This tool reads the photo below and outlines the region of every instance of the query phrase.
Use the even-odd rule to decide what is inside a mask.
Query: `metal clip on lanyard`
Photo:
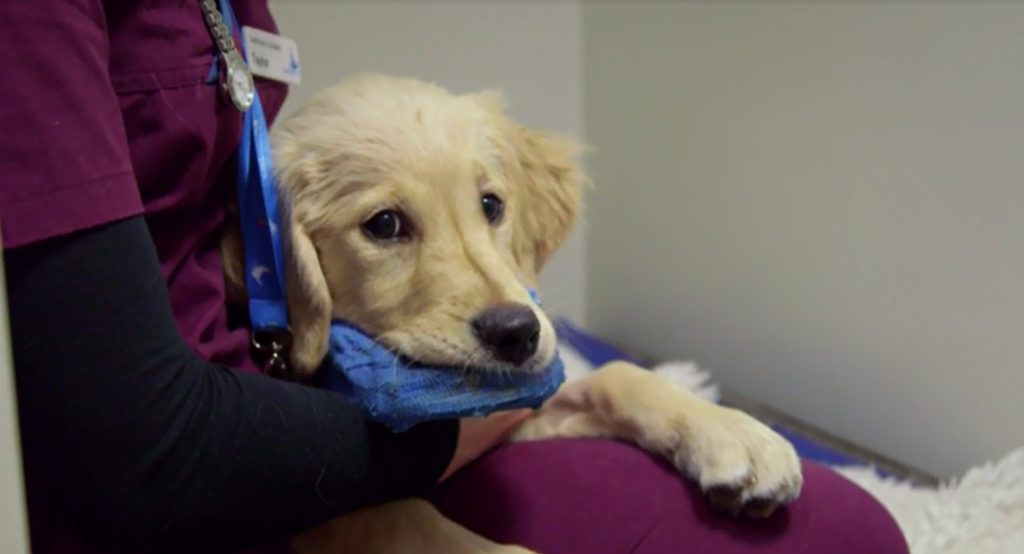
[[[239,31],[235,17],[228,0],[220,0],[219,12],[213,0],[198,0],[205,20],[225,64],[226,78],[224,85],[233,102],[243,113],[243,125],[238,155],[238,189],[239,211],[245,260],[246,284],[249,297],[249,315],[252,327],[254,349],[265,358],[264,371],[277,376],[287,376],[289,366],[284,356],[287,349],[288,325],[285,290],[279,207],[266,121],[254,80],[245,58],[246,54],[243,44],[240,54],[233,35]]]

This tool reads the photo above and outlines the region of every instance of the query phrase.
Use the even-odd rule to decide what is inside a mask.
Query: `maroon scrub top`
[[[3,170],[0,185],[0,218],[4,248],[10,249],[144,213],[151,230],[168,288],[174,315],[183,337],[202,357],[246,371],[258,371],[249,356],[247,330],[228,326],[218,240],[228,199],[235,190],[235,154],[240,138],[241,116],[217,82],[208,80],[216,51],[196,0],[101,1],[97,0],[4,0],[0,5],[0,149]],[[35,512],[39,502],[31,500],[35,552],[82,552],[65,533],[54,528],[52,519]],[[277,32],[265,0],[234,0],[232,4],[240,24]],[[257,86],[269,121],[273,120],[286,95],[286,85],[257,78]]]

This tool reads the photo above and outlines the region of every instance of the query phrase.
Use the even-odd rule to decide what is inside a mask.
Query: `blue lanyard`
[[[249,298],[249,317],[254,331],[279,331],[287,329],[288,321],[286,302],[279,207],[277,190],[266,120],[257,90],[252,105],[243,113],[243,124],[238,155],[238,172],[237,177],[240,221],[244,249],[246,282]],[[222,17],[233,34],[239,31],[229,0],[219,0]],[[239,49],[244,59],[248,62],[244,44]]]

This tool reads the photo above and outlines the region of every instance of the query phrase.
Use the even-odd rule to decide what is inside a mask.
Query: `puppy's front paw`
[[[800,460],[792,444],[767,426],[749,415],[731,408],[713,406],[694,431],[691,443],[684,447],[681,458],[677,457],[677,464],[697,481],[714,506],[736,515],[741,514],[753,517],[768,517],[779,507],[792,502],[799,494],[803,481]]]

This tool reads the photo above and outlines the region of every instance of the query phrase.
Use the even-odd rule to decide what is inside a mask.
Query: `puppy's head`
[[[293,327],[292,363],[301,374],[313,371],[325,355],[331,317],[348,320],[401,354],[424,363],[511,371],[536,371],[551,363],[557,341],[551,323],[532,301],[526,288],[536,286],[538,272],[569,234],[580,204],[583,175],[573,161],[578,150],[573,143],[526,129],[504,116],[502,100],[493,92],[456,96],[434,85],[404,78],[366,74],[323,92],[274,129],[272,138],[279,183],[286,206],[289,308]]]

